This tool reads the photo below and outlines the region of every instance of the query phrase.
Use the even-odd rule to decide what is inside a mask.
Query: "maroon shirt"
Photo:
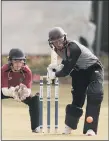
[[[22,68],[20,72],[12,72],[11,68],[7,65],[9,64],[6,64],[2,66],[1,72],[2,74],[1,79],[2,85],[1,83],[2,88],[5,87],[11,88],[9,87],[13,86],[14,87],[20,84],[21,83],[27,86],[27,88],[31,88],[32,82],[32,73],[28,66],[26,65],[23,67]]]

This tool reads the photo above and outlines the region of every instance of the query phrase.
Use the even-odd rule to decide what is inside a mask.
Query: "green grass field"
[[[31,132],[30,126],[30,122],[28,110],[28,107],[22,103],[17,102],[11,99],[5,100],[2,101],[2,140],[107,140],[108,138],[108,84],[104,84],[104,99],[102,103],[101,111],[99,121],[98,136],[88,137],[82,134],[84,119],[85,109],[86,103],[83,108],[84,112],[83,116],[80,119],[79,125],[77,130],[73,131],[71,135],[62,135],[62,131],[64,130],[64,124],[65,112],[65,108],[68,103],[71,103],[72,99],[71,90],[71,86],[66,84],[60,84],[59,93],[59,127],[58,132],[56,135],[54,132],[54,87],[52,86],[51,113],[51,133],[49,134],[47,133],[46,124],[46,117],[47,113],[46,104],[47,103],[46,96],[46,86],[44,86],[44,112],[44,116],[43,120],[44,124],[44,133],[35,134]],[[32,88],[32,90],[33,94],[34,94],[39,91],[39,85],[35,85],[35,83]]]

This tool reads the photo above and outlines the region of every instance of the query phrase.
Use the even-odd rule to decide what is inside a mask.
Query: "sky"
[[[50,54],[50,48],[48,45],[48,33],[51,28],[55,26],[59,26],[63,28],[68,35],[68,38],[72,40],[78,40],[78,37],[82,31],[87,25],[88,20],[89,20],[91,5],[91,1],[2,1],[2,54],[8,54],[11,48],[19,48],[23,50],[27,54]]]

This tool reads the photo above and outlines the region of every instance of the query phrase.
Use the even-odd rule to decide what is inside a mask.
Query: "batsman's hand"
[[[55,64],[51,64],[47,67],[50,69],[56,72],[62,70],[62,68],[65,66],[62,64],[57,64],[59,65]]]
[[[48,68],[47,69],[47,78],[51,80],[55,79],[56,77],[55,73],[52,69]]]

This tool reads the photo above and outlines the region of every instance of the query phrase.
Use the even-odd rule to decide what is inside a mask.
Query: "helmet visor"
[[[64,37],[61,38],[56,40],[55,40],[50,41],[50,44],[53,44],[51,45],[58,49],[60,50],[61,49],[64,47]]]

